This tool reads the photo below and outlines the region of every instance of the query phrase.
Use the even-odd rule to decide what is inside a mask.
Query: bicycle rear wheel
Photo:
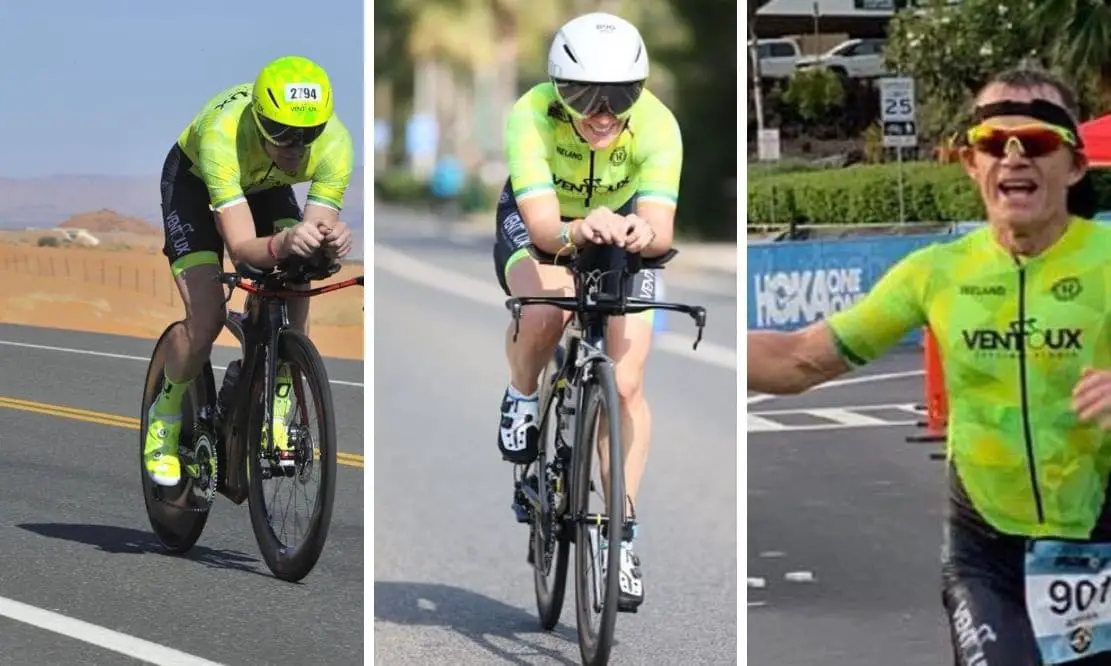
[[[205,527],[210,508],[210,501],[198,499],[195,494],[197,480],[186,474],[184,464],[182,478],[177,486],[170,488],[155,485],[146,473],[143,454],[149,421],[148,413],[163,385],[168,336],[175,327],[185,325],[180,320],[167,327],[157,341],[149,362],[144,384],[140,414],[138,458],[145,505],[152,531],[166,550],[175,554],[183,554],[192,548],[199,539]],[[181,407],[183,416],[178,449],[192,449],[198,434],[197,415],[201,406],[213,406],[215,398],[214,381],[210,362],[206,362],[202,372],[191,384],[182,400]],[[216,449],[212,444],[212,434],[208,432],[210,453]]]
[[[247,464],[249,509],[253,530],[263,558],[271,572],[278,578],[290,582],[299,581],[311,572],[322,553],[329,529],[334,503],[337,458],[336,436],[330,387],[322,359],[308,338],[298,332],[287,330],[280,333],[277,350],[279,362],[288,363],[293,377],[292,408],[287,424],[293,464],[282,464],[275,451],[270,455],[262,447],[263,428],[271,425],[264,422],[265,363],[259,362],[249,384],[250,406],[246,434],[248,442]],[[281,501],[276,497],[282,487],[288,485],[290,493],[297,494],[317,469],[320,473],[319,487],[312,500],[312,507],[304,537],[286,544],[284,528],[280,538],[270,520],[277,514],[284,517],[291,504],[296,511],[297,497]],[[274,481],[274,501],[268,506],[264,481]],[[314,437],[305,422],[311,416],[317,417],[318,431]],[[295,518],[294,528],[301,523]]]
[[[593,364],[593,377],[583,388],[582,417],[573,456],[574,475],[571,486],[572,504],[571,513],[575,518],[577,623],[581,656],[585,666],[599,666],[608,663],[615,631],[619,588],[621,533],[624,522],[625,497],[617,390],[612,361],[604,361]],[[590,493],[594,488],[591,475],[598,439],[603,432],[608,433],[609,471],[607,482],[609,489],[605,510],[608,521],[606,543],[601,545],[602,529],[596,514],[590,514],[589,503]],[[597,629],[593,626],[592,615],[596,612],[599,616]]]
[[[542,628],[551,631],[558,623],[564,602],[570,541],[566,529],[562,529],[566,503],[566,488],[560,487],[567,475],[562,471],[562,463],[555,460],[559,423],[557,411],[559,403],[554,382],[562,366],[567,351],[559,346],[540,378],[540,404],[545,406],[546,416],[542,416],[544,429],[541,433],[539,456],[535,464],[541,505],[533,513],[530,534],[534,565],[534,584],[538,614]],[[553,463],[558,470],[552,470]]]

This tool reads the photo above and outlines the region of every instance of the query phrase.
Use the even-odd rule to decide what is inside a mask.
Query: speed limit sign
[[[909,122],[915,120],[915,114],[916,110],[914,90],[914,79],[909,77],[889,77],[880,79],[881,121],[886,122]]]

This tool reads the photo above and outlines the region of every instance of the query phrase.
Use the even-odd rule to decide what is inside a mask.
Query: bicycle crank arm
[[[532,488],[532,486],[526,483],[521,483],[518,489],[520,492],[534,508],[539,508],[540,504],[540,496],[538,492]]]

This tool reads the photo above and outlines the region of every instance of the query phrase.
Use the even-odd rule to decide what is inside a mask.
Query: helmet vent
[[[276,107],[281,108],[281,105],[275,97],[271,89],[268,86],[267,93],[269,97],[273,103]]]
[[[562,48],[570,59],[577,64],[579,64],[578,59],[574,55],[567,44],[565,43]]]
[[[638,46],[638,48],[636,54],[634,58],[634,62],[640,61],[639,60],[643,51],[643,44],[642,44]]]

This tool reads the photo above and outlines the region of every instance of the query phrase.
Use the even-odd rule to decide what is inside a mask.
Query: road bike
[[[279,580],[298,582],[313,569],[324,548],[333,508],[337,459],[336,432],[329,380],[321,356],[308,337],[290,328],[287,300],[293,298],[308,298],[353,286],[363,286],[363,275],[306,290],[290,288],[333,276],[342,267],[319,256],[307,260],[289,259],[268,272],[240,262],[233,273],[221,273],[218,279],[227,289],[226,304],[237,287],[248,293],[243,313],[229,310],[224,325],[240,343],[241,356],[227,366],[220,391],[216,392],[211,359],[190,385],[182,401],[183,416],[179,452],[183,477],[176,487],[161,487],[151,481],[142,464],[149,410],[163,385],[167,337],[182,321],[171,323],[156,342],[146,375],[141,408],[140,465],[145,504],[152,529],[166,551],[181,555],[193,547],[200,537],[218,492],[238,506],[248,499],[252,529],[266,565]],[[285,507],[267,506],[263,481],[288,482],[299,492],[319,467],[320,486],[304,538],[295,544],[285,544],[269,523],[273,513]],[[274,445],[273,403],[279,362],[289,365],[293,391],[291,412],[286,421],[288,444],[284,449]],[[306,421],[312,415],[319,421],[319,434],[313,437]],[[305,406],[310,397],[313,409]]]
[[[558,348],[540,377],[541,434],[538,458],[532,464],[515,466],[514,502],[519,521],[530,524],[529,560],[533,567],[537,607],[541,626],[550,631],[558,623],[564,600],[570,544],[575,543],[576,620],[582,661],[588,666],[608,664],[613,640],[621,581],[620,566],[606,567],[607,562],[620,562],[620,538],[608,539],[612,526],[620,526],[623,539],[631,539],[635,516],[625,517],[625,490],[620,421],[614,363],[605,350],[608,317],[634,314],[648,310],[670,310],[690,315],[699,329],[693,348],[698,349],[707,317],[704,307],[629,298],[626,285],[639,271],[661,269],[679,253],[675,249],[658,258],[648,258],[603,246],[560,258],[530,247],[531,255],[541,263],[569,267],[574,281],[574,297],[514,297],[505,301],[514,321],[516,339],[523,307],[546,304],[572,313]],[[595,449],[602,432],[608,432],[607,460],[612,461],[602,483],[607,505],[602,513],[589,511],[590,493],[596,490],[591,473]],[[592,612],[600,615],[597,628],[591,623]],[[608,260],[597,261],[600,252],[608,252]]]

